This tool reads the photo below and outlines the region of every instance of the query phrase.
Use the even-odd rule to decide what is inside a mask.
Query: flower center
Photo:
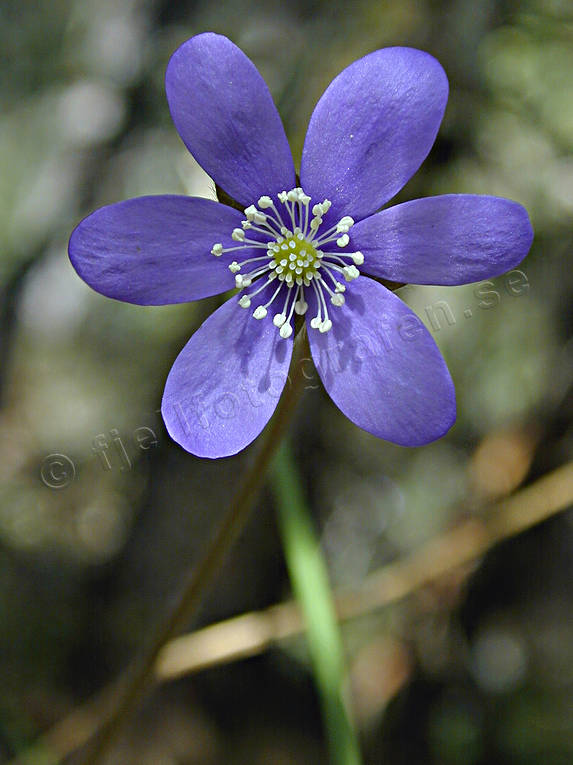
[[[270,249],[274,263],[270,263],[270,268],[275,270],[278,276],[284,273],[284,278],[287,284],[295,282],[298,276],[309,281],[318,276],[318,268],[320,268],[320,257],[315,247],[305,239],[301,232],[295,235],[287,236],[282,243],[276,242]]]
[[[327,302],[336,307],[343,306],[346,287],[340,280],[351,282],[361,274],[356,267],[364,262],[363,253],[346,251],[350,241],[348,233],[355,221],[349,216],[344,216],[338,223],[322,233],[318,233],[324,217],[332,204],[328,199],[309,208],[311,198],[298,187],[287,192],[283,191],[276,196],[283,207],[278,208],[269,196],[261,196],[256,204],[245,209],[246,220],[242,220],[242,228],[234,228],[231,238],[238,243],[235,247],[223,248],[221,243],[214,244],[210,253],[218,257],[227,252],[245,249],[265,250],[265,255],[248,258],[240,262],[235,260],[229,266],[239,290],[247,290],[256,281],[256,289],[242,295],[239,301],[241,307],[248,309],[259,294],[275,280],[279,283],[269,301],[256,305],[252,315],[259,320],[267,316],[269,307],[274,304],[279,311],[273,315],[273,322],[279,329],[281,337],[286,338],[292,334],[292,318],[294,313],[304,315],[309,307],[304,292],[311,288],[316,296],[317,314],[310,322],[311,327],[324,333],[332,328]],[[253,231],[263,236],[256,239],[247,237],[245,231]],[[338,251],[329,250],[335,243]]]

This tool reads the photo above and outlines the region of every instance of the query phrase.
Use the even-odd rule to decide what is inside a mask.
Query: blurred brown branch
[[[406,597],[425,584],[460,566],[475,560],[500,541],[517,534],[565,508],[573,502],[573,461],[549,474],[513,496],[486,509],[481,519],[471,519],[427,543],[414,553],[368,576],[357,591],[337,593],[336,602],[339,619],[345,620],[364,615]],[[256,613],[248,613],[202,629],[168,643],[159,655],[156,667],[156,675],[160,682],[261,652],[273,644],[302,631],[303,627],[299,610],[294,602],[290,601]]]
[[[457,568],[477,559],[498,543],[525,530],[563,510],[573,503],[573,462],[569,462],[508,498],[484,508],[480,518],[464,521],[456,528],[428,542],[415,552],[367,577],[357,591],[337,593],[336,601],[339,618],[345,620],[361,616],[402,599],[426,584]],[[259,653],[284,639],[302,632],[303,625],[299,609],[292,600],[258,612],[248,613],[210,626],[173,640],[166,644],[159,654],[155,666],[155,680],[161,682]],[[76,710],[46,733],[35,746],[11,761],[8,765],[22,765],[33,760],[33,751],[58,753],[53,763],[67,756],[84,743],[97,731],[112,694],[107,688],[101,695]]]

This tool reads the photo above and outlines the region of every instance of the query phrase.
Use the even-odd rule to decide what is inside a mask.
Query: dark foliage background
[[[452,95],[433,153],[397,199],[452,192],[490,193],[512,198],[527,206],[537,235],[532,252],[520,268],[519,290],[502,277],[487,286],[404,288],[400,294],[428,324],[448,361],[458,392],[459,420],[447,437],[423,449],[407,450],[378,441],[355,428],[333,406],[313,379],[292,428],[295,448],[336,587],[358,586],[364,576],[468,518],[478,516],[483,506],[571,460],[572,439],[573,293],[573,11],[568,0],[447,0],[268,2],[225,0],[219,3],[148,0],[4,0],[0,6],[0,282],[0,762],[6,762],[118,673],[160,620],[185,571],[201,553],[250,454],[218,462],[196,460],[171,443],[157,414],[164,380],[177,351],[218,302],[142,309],[112,301],[91,292],[75,275],[66,257],[67,236],[79,219],[97,206],[145,193],[211,194],[211,184],[184,149],[171,123],[162,85],[167,60],[178,45],[196,32],[212,30],[228,35],[254,60],[270,85],[298,160],[312,107],[331,78],[353,60],[383,45],[417,46],[437,56],[448,73]],[[393,607],[368,614],[344,627],[355,713],[369,764],[559,765],[573,762],[573,524],[570,510],[495,548],[471,569],[456,572]],[[109,762],[134,764],[324,763],[322,729],[303,641],[295,638],[266,653],[166,684],[147,701]],[[200,615],[201,625],[275,603],[289,595],[270,494],[265,494]],[[46,486],[46,456],[65,455],[56,485]],[[27,760],[35,765],[58,762],[48,749]],[[98,438],[108,444],[109,465],[92,450]]]

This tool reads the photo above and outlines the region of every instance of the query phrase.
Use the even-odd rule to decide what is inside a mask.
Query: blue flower
[[[351,64],[333,80],[314,109],[306,135],[298,180],[284,129],[268,89],[253,63],[227,38],[207,32],[187,40],[172,56],[166,74],[167,97],[175,126],[190,152],[222,190],[244,207],[244,212],[211,200],[173,195],[136,198],[101,208],[82,221],[70,237],[69,254],[76,271],[90,286],[107,296],[143,306],[193,301],[238,287],[240,292],[215,311],[189,340],[170,370],[161,409],[170,435],[192,454],[213,458],[235,454],[256,438],[271,417],[287,378],[292,352],[294,318],[305,316],[313,360],[328,393],[343,413],[364,430],[400,445],[422,445],[442,436],[455,421],[455,393],[447,367],[429,332],[406,305],[376,279],[415,284],[458,285],[496,276],[517,265],[529,251],[533,234],[526,210],[514,201],[489,196],[449,195],[419,199],[379,211],[415,173],[432,147],[447,103],[448,81],[440,64],[426,52],[400,47],[378,50]]]

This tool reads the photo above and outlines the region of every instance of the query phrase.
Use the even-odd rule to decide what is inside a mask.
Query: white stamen
[[[232,261],[228,268],[235,277],[235,284],[238,289],[245,289],[255,282],[254,291],[242,295],[238,302],[241,307],[250,308],[254,297],[274,281],[276,286],[271,298],[265,304],[254,307],[252,315],[257,321],[267,318],[271,304],[283,293],[284,305],[273,316],[273,323],[279,330],[280,336],[285,339],[292,335],[294,314],[302,316],[309,310],[304,291],[312,285],[317,301],[317,314],[309,322],[311,328],[324,333],[332,329],[332,321],[329,316],[328,303],[337,308],[345,304],[345,285],[338,280],[341,274],[346,282],[351,282],[361,274],[356,267],[365,263],[362,252],[329,252],[335,242],[339,248],[346,248],[350,241],[348,232],[355,222],[351,216],[344,216],[332,227],[318,235],[324,217],[331,207],[331,201],[326,199],[311,206],[311,199],[300,186],[287,190],[282,190],[276,197],[283,206],[279,211],[271,196],[261,195],[256,203],[245,208],[241,227],[233,228],[231,237],[238,246],[224,248],[222,243],[215,243],[210,251],[217,257],[237,249],[245,249],[247,258]],[[260,257],[248,257],[253,249],[264,250]],[[245,235],[248,230],[256,232],[256,240]],[[253,264],[249,273],[244,273],[248,264]]]
[[[251,205],[244,209],[245,216],[246,214],[247,221],[251,222],[255,220],[255,216],[257,215],[259,211],[257,209],[255,205]]]
[[[279,285],[276,289],[271,298],[267,303],[265,303],[263,307],[266,309],[268,309],[275,299],[281,290],[282,288],[282,282],[281,284],[279,280]]]
[[[303,300],[305,299],[300,299],[295,302],[294,306],[295,312],[299,315],[304,315],[306,312],[308,308],[308,304]]]
[[[259,287],[253,292],[246,295],[250,300],[264,290],[277,276],[272,272],[268,276],[266,282],[261,279],[259,282]],[[272,301],[273,297],[270,302]]]
[[[347,266],[342,269],[345,279],[349,282],[359,277],[360,273],[355,266]]]
[[[354,219],[350,216],[343,216],[336,226],[336,231],[339,233],[347,233],[350,228],[354,225]]]
[[[315,293],[317,297],[318,311],[317,315],[311,322],[311,327],[317,329],[322,325],[322,312],[324,312],[325,321],[328,317],[328,313],[322,290],[319,286],[315,280],[313,280],[312,285],[314,289]]]
[[[354,224],[354,219],[350,216],[343,216],[337,224],[321,234],[318,243],[322,244],[336,239],[336,234],[346,234]],[[346,246],[342,244],[338,246]]]

